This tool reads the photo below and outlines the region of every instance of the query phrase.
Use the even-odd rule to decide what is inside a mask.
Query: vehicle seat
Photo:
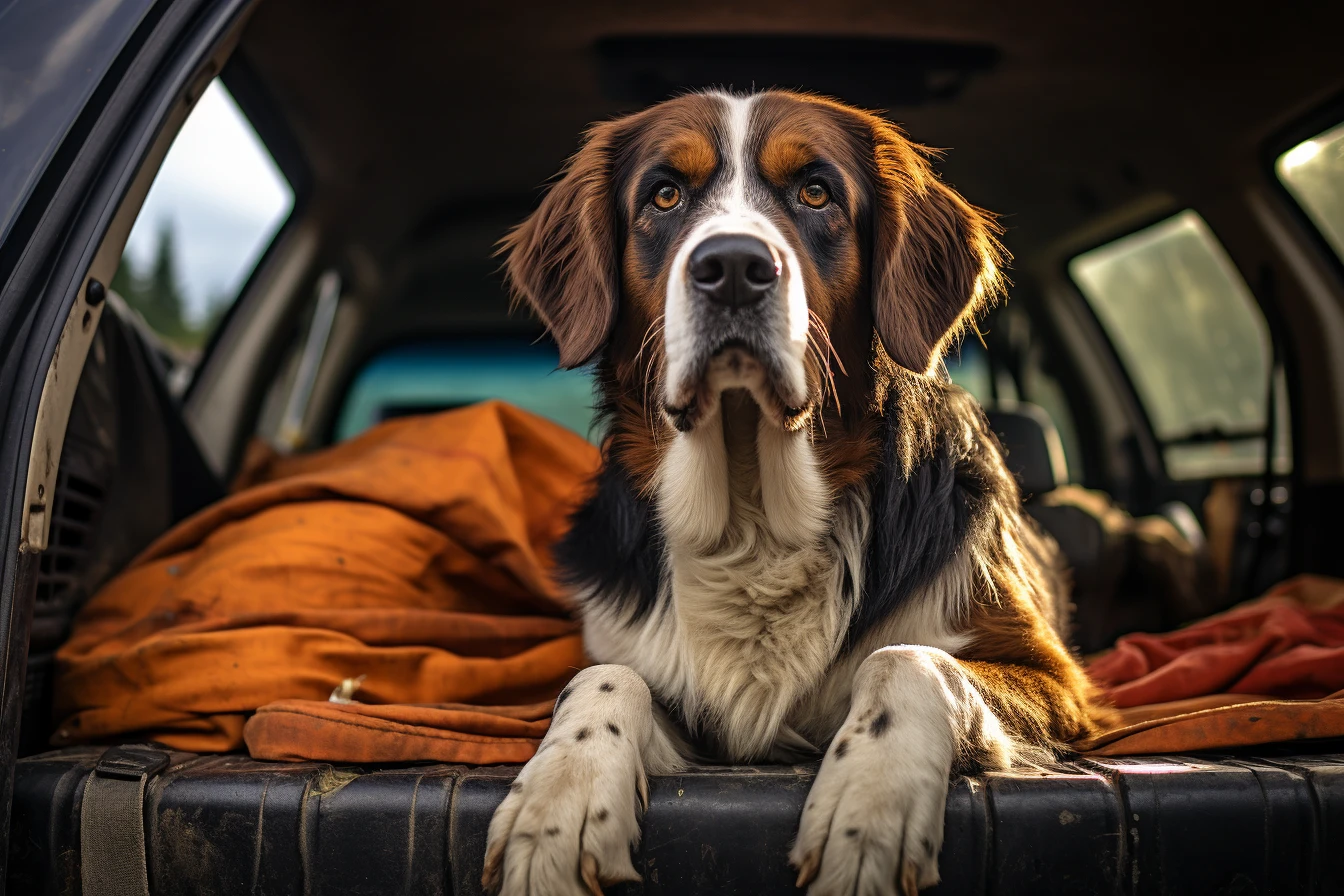
[[[1073,603],[1072,638],[1084,654],[1109,647],[1119,635],[1134,631],[1165,631],[1198,615],[1200,583],[1199,547],[1166,516],[1132,517],[1106,494],[1069,483],[1067,463],[1059,434],[1048,414],[1040,406],[1019,402],[985,409],[986,414],[1004,452],[1006,464],[1019,483],[1027,513],[1058,543],[1070,567]]]

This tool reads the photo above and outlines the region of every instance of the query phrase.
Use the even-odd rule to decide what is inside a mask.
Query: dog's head
[[[505,239],[506,272],[514,291],[536,309],[558,342],[562,366],[574,367],[599,357],[610,386],[635,397],[646,423],[689,431],[718,410],[721,393],[734,387],[749,391],[766,417],[788,431],[803,428],[824,407],[834,414],[856,402],[870,404],[881,369],[892,362],[917,373],[928,373],[947,344],[1000,287],[1002,253],[993,221],[941,182],[929,164],[929,154],[883,118],[819,97],[772,91],[746,96],[712,93],[687,95],[594,127],[535,212]]]

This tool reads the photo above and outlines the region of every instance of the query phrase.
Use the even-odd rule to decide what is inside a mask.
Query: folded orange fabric
[[[1088,673],[1106,689],[1120,711],[1120,724],[1076,747],[1102,755],[1205,750],[1328,737],[1344,737],[1344,581],[1303,575],[1279,585],[1266,596],[1171,633],[1129,635],[1120,639],[1114,649],[1090,661]]]
[[[422,705],[393,704],[384,706],[334,703],[327,701],[285,700],[263,706],[247,721],[245,729],[249,751],[254,758],[277,760],[322,760],[336,762],[373,763],[432,761],[473,764],[522,763],[531,758],[548,727],[553,699],[522,706],[476,706],[460,704]]]
[[[58,656],[55,711],[62,718],[55,744],[146,737],[192,752],[241,749],[246,719],[260,708],[279,701],[275,718],[295,718],[295,705],[317,722],[305,729],[261,723],[246,729],[258,757],[330,758],[332,721],[364,717],[369,739],[346,759],[511,762],[526,758],[546,726],[534,705],[547,703],[586,660],[564,596],[550,577],[549,547],[561,534],[600,458],[594,446],[555,424],[496,401],[469,408],[384,424],[359,438],[322,452],[253,464],[251,485],[173,528],[86,604]],[[407,731],[428,710],[390,704],[481,704],[436,711],[419,743],[436,737],[434,750],[415,757]],[[325,704],[313,711],[344,679],[365,676],[354,704]]]
[[[1215,695],[1121,710],[1121,723],[1088,741],[1075,744],[1075,749],[1094,755],[1111,756],[1162,753],[1179,753],[1325,738],[1344,737],[1344,691],[1319,700],[1288,700],[1237,695]]]

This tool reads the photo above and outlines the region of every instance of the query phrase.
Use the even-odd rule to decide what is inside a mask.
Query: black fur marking
[[[869,729],[872,736],[876,738],[884,734],[890,725],[891,721],[890,715],[887,710],[883,710],[872,721]]]
[[[599,685],[599,690],[603,692],[611,692],[615,690],[614,686],[609,682],[604,682]]]
[[[922,847],[926,856],[930,858],[935,857],[935,851],[933,843],[929,839],[924,839],[922,842]]]
[[[838,759],[842,758],[846,755],[848,748],[848,741],[841,739],[836,745],[834,756]]]
[[[555,548],[560,581],[568,587],[587,590],[588,599],[596,603],[617,604],[614,609],[633,613],[633,622],[648,615],[657,601],[664,569],[664,536],[649,499],[637,494],[628,474],[617,460],[608,456],[595,481],[596,488],[591,498],[571,516],[571,527]]]
[[[590,729],[585,727],[579,730],[574,738],[578,743],[584,740],[590,735]]]
[[[965,549],[998,493],[994,468],[1001,460],[986,444],[992,444],[982,412],[965,392],[949,384],[931,383],[922,391],[894,389],[886,401],[883,455],[871,486],[872,521],[862,598],[850,621],[845,643],[850,649],[880,621],[887,619],[913,595],[929,585],[956,554]],[[916,434],[933,432],[932,449],[913,459],[909,475],[903,475],[901,448],[912,428]],[[973,421],[969,438],[964,424]]]
[[[605,724],[607,728],[615,737],[620,737],[621,733],[619,728],[614,724],[609,722]]]
[[[845,832],[846,837],[854,838],[859,835],[859,829],[855,828],[848,828]]]
[[[601,808],[595,813],[594,817],[597,822],[604,822],[609,816],[609,811],[605,808]]]
[[[560,827],[549,827],[544,830],[545,836],[557,836],[560,832]]]

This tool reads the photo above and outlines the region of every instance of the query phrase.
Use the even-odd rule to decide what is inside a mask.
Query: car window
[[[1270,352],[1267,325],[1245,282],[1210,229],[1197,213],[1188,209],[1157,224],[1075,257],[1069,264],[1070,274],[1094,309],[1129,374],[1163,450],[1169,476],[1178,480],[1254,473],[1263,469]],[[1286,447],[1275,452],[1286,460]]]
[[[439,341],[396,348],[379,354],[360,370],[347,394],[337,419],[336,440],[347,439],[382,421],[409,414],[434,412],[498,398],[562,425],[583,436],[596,440],[592,375],[586,370],[557,370],[558,356],[552,345],[504,340]]]
[[[1277,176],[1319,229],[1340,257],[1344,259],[1344,123],[1299,144],[1279,157],[1275,166]]]
[[[949,375],[953,382],[968,392],[983,404],[991,400],[992,395],[990,366],[987,354],[983,346],[973,334],[963,340],[947,353],[944,359]]]
[[[294,192],[253,129],[221,82],[215,80],[206,90],[173,141],[135,222],[112,285],[158,337],[178,370],[190,370],[199,359],[201,350],[293,207]]]

